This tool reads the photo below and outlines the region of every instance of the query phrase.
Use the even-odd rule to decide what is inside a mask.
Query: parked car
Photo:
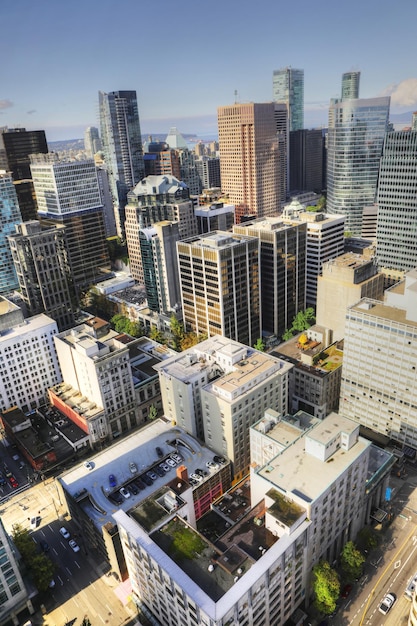
[[[109,476],[109,483],[111,488],[115,488],[117,485],[117,481],[115,475],[111,474]]]
[[[157,475],[161,477],[165,476],[165,471],[159,466],[154,466],[154,470]]]
[[[211,460],[207,461],[206,466],[210,469],[217,469],[219,468],[219,464],[214,461],[209,461]]]
[[[175,460],[174,460],[170,457],[168,457],[165,461],[169,466],[173,468],[177,466],[177,464]]]
[[[141,477],[141,479],[145,485],[149,486],[153,484],[153,480],[146,474],[143,474]]]
[[[119,491],[122,496],[126,499],[130,498],[131,495],[128,489],[124,487],[122,487]]]
[[[162,451],[161,447],[157,446],[156,448],[156,452],[159,458],[162,458],[164,455],[163,451]]]
[[[159,466],[165,473],[169,472],[171,468],[170,467],[167,463],[163,462],[164,463],[160,463]]]
[[[120,491],[115,491],[110,495],[110,499],[116,504],[121,504],[125,501],[124,500],[123,496],[118,492]]]
[[[218,455],[214,455],[213,460],[215,462],[221,465],[225,464],[226,463],[226,459],[223,457]]]
[[[194,473],[192,473],[191,472],[190,477],[196,481],[201,482],[203,479],[203,477],[198,474]]]
[[[49,551],[49,544],[44,540],[40,540],[39,544],[40,546],[42,551],[46,553],[47,552]]]
[[[63,538],[65,539],[69,539],[70,537],[70,533],[68,531],[65,527],[61,527],[59,531]]]
[[[9,478],[9,482],[10,484],[13,488],[17,488],[19,486],[18,482],[14,476],[12,474]]]
[[[140,489],[138,490],[144,490],[146,487],[146,485],[141,478],[137,478],[135,481],[135,485]]]
[[[154,471],[150,470],[151,471],[146,472],[146,476],[147,476],[153,481],[157,480],[158,476],[157,475]]]
[[[93,466],[91,462],[87,461],[84,462],[84,467],[90,471],[93,469]]]
[[[178,464],[179,464],[184,460],[182,456],[178,453],[173,453],[169,456]]]
[[[382,614],[386,615],[391,609],[396,600],[396,596],[392,593],[388,593],[384,598],[378,609]]]
[[[132,462],[130,462],[129,465],[130,472],[133,474],[135,474],[139,471],[138,470],[136,463]]]
[[[129,483],[129,490],[133,495],[137,495],[139,491],[139,489],[134,482],[130,482],[132,483]]]
[[[35,516],[30,519],[30,526],[32,530],[37,529],[41,522],[41,516],[37,515],[39,516]]]
[[[194,471],[198,474],[203,477],[205,477],[209,475],[209,473],[205,470],[198,468]]]
[[[80,550],[80,548],[76,541],[73,539],[72,538],[69,542],[69,546],[71,547],[74,552],[79,552]]]
[[[341,594],[341,598],[345,599],[346,598],[347,598],[350,593],[352,589],[352,585],[350,584],[348,584],[344,586],[342,591]]]
[[[6,478],[10,478],[12,475],[12,473],[8,467],[6,463],[4,463],[3,467]]]

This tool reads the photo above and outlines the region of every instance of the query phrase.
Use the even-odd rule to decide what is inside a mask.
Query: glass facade
[[[348,100],[331,104],[329,115],[330,122],[328,133],[327,202],[327,211],[331,214],[342,214],[346,216],[346,230],[355,235],[360,235],[362,227],[362,215],[364,207],[373,204],[375,200],[379,168],[384,138],[387,130],[390,102],[389,96],[380,98]]]
[[[283,102],[287,104],[289,112],[289,131],[300,130],[304,128],[304,70],[287,67],[273,72],[273,100],[276,102]]]
[[[15,189],[11,176],[8,173],[0,171],[0,265],[1,269],[0,276],[0,293],[6,293],[18,288],[18,281],[8,240],[8,236],[15,232],[15,225],[20,223],[22,220]]]
[[[378,207],[377,234],[377,260],[380,267],[405,271],[417,267],[417,130],[388,132],[384,144],[380,168],[377,199]]]

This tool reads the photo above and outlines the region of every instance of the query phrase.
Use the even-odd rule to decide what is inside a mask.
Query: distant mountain
[[[390,113],[390,121],[395,124],[407,124],[411,125],[413,112],[411,111],[409,112],[400,113],[394,114],[396,113]]]
[[[72,140],[48,141],[48,147],[49,151],[54,152],[75,151],[79,151],[84,150],[84,139],[70,139]]]

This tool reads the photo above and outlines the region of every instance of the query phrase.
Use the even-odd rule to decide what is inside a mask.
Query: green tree
[[[317,203],[317,206],[319,210],[324,210],[326,207],[326,196],[322,195],[319,199]]]
[[[254,348],[259,351],[265,351],[265,344],[262,338],[258,338],[255,344],[254,343]]]
[[[170,328],[173,339],[174,349],[179,350],[181,349],[181,342],[183,341],[185,333],[183,325],[173,314],[170,319]]]
[[[366,551],[372,549],[376,548],[378,544],[378,540],[375,531],[369,526],[364,526],[359,532],[357,537],[360,548]]]
[[[287,341],[291,339],[293,336],[292,330],[287,328],[282,336],[283,341]]]
[[[291,330],[300,332],[305,330],[315,323],[315,314],[313,308],[309,307],[304,311],[299,311],[293,320]]]
[[[151,421],[157,418],[158,414],[158,412],[156,406],[153,404],[152,404],[149,409],[148,418],[149,421]]]
[[[125,316],[119,313],[112,317],[110,321],[117,333],[126,333],[129,326],[129,319]]]
[[[54,565],[50,559],[43,553],[39,554],[36,549],[36,546],[28,531],[18,524],[14,524],[12,534],[13,540],[20,553],[25,564],[32,577],[35,584],[39,591],[46,591],[53,577],[55,569]]]
[[[336,602],[340,594],[340,584],[337,572],[333,569],[331,567],[327,561],[320,561],[313,569],[313,574],[314,578],[313,582],[313,586],[315,597],[315,607],[322,613],[328,615],[334,612],[336,606]]]
[[[361,575],[363,563],[365,562],[365,558],[363,554],[358,550],[353,541],[348,541],[345,545],[342,551],[341,556],[341,566],[346,578],[350,581],[357,579]]]
[[[199,339],[198,335],[194,332],[187,332],[189,333],[185,333],[184,337],[182,339],[179,347],[180,351],[182,351],[186,350],[199,343]]]
[[[153,340],[159,343],[165,343],[165,336],[163,332],[159,330],[156,326],[152,326],[149,333],[149,337]]]

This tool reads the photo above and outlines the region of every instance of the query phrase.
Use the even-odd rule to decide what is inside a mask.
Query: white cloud
[[[391,95],[391,103],[393,106],[408,107],[417,106],[417,78],[409,78],[397,84],[391,84],[385,89],[383,95]]]
[[[13,102],[7,99],[0,99],[0,110],[2,110],[13,107],[14,106]]]

